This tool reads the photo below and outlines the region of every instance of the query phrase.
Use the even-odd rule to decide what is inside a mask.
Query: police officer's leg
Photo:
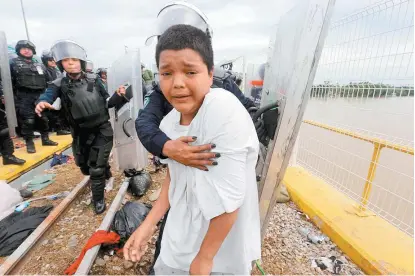
[[[3,125],[0,125],[0,151],[2,155],[3,161],[3,165],[7,165],[11,164],[20,165],[24,164],[26,161],[17,157],[13,155],[14,151],[14,146],[9,134],[9,129]]]
[[[31,106],[32,104],[32,112],[33,112],[36,119],[36,126],[39,131],[40,131],[42,144],[44,146],[56,146],[59,144],[49,139],[49,120],[47,116],[48,115],[42,114],[40,118],[39,116],[35,115],[35,104],[40,95],[41,94],[34,93],[33,96]]]
[[[83,175],[89,175],[89,168],[87,162],[89,155],[88,147],[85,144],[85,139],[82,139],[83,137],[76,135],[73,134],[72,149],[73,154],[75,163],[80,169]]]
[[[33,140],[34,136],[35,116],[34,109],[32,105],[33,101],[33,96],[28,93],[18,91],[17,100],[18,100],[17,104],[19,107],[19,115],[22,121],[21,129],[21,133],[26,143],[26,148],[28,153],[35,153],[36,151],[35,146]]]
[[[59,144],[49,139],[49,131],[48,133],[49,127],[49,121],[47,116],[42,115],[41,117],[37,117],[36,125],[39,130],[41,134],[41,139],[43,147],[44,146],[56,146]]]
[[[113,136],[111,127],[108,123],[109,129],[102,130],[96,134],[96,136],[92,144],[90,149],[88,162],[91,182],[91,187],[93,198],[94,206],[96,214],[104,213],[105,209],[105,205],[104,194],[106,174],[106,170],[108,163],[109,156],[113,145]]]
[[[64,112],[60,111],[62,112],[59,112],[59,114],[61,126],[63,130],[71,132],[68,130],[70,129],[68,120],[67,119]]]
[[[58,110],[57,111],[53,110],[51,110],[51,117],[53,121],[54,119],[54,127],[57,135],[67,135],[71,134],[70,131],[66,130],[64,125],[64,121],[61,114],[62,112]]]

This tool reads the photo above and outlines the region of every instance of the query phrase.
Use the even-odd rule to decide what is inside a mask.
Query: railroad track
[[[89,183],[89,177],[86,177],[74,187],[70,193],[59,205],[55,207],[49,215],[37,228],[5,261],[0,267],[0,275],[14,275],[21,274],[21,272],[26,266],[30,260],[37,257],[39,261],[42,256],[36,256],[35,249],[42,245],[42,242],[45,242],[45,238],[50,233],[53,226],[58,222],[65,212],[69,210],[74,203],[75,199],[78,199]],[[110,206],[103,217],[101,224],[98,229],[94,229],[93,231],[100,230],[109,230],[115,214],[121,205],[127,190],[129,182],[129,178],[124,178],[120,184],[118,191]],[[76,273],[78,275],[86,275],[90,270],[97,256],[100,246],[96,246],[88,250]],[[30,271],[34,274],[42,274],[41,271]],[[114,182],[114,178],[108,180]],[[80,244],[80,248],[82,248],[84,244]],[[63,274],[62,270],[59,274]],[[71,262],[66,265],[69,266]]]

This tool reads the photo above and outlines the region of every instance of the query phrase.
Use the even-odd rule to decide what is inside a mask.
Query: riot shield
[[[260,110],[273,105],[278,106],[278,118],[275,130],[267,147],[267,155],[263,169],[261,180],[258,187],[260,202],[261,233],[263,237],[276,202],[276,198],[296,140],[310,92],[328,28],[335,1],[331,0],[302,0],[288,12],[281,17],[277,27],[272,56],[266,66]]]
[[[259,106],[261,101],[261,93],[263,84],[263,80],[260,77],[259,73],[260,64],[253,64],[249,63],[247,67],[245,75],[245,80],[244,95],[251,98],[257,106]]]
[[[108,70],[107,76],[108,86],[108,93],[112,96],[118,87],[122,85],[126,87],[125,103],[110,110],[111,121],[114,131],[114,142],[113,155],[116,166],[121,170],[127,170],[132,169],[141,170],[145,168],[148,162],[147,152],[139,140],[135,128],[135,120],[138,114],[139,109],[143,107],[142,81],[139,50],[134,51],[129,51],[115,61]]]
[[[17,127],[17,122],[12,84],[9,60],[9,54],[8,47],[5,34],[4,32],[0,31],[0,72],[2,83],[5,102],[5,106],[4,110],[0,110],[0,112],[5,112],[10,135],[12,137],[16,135],[15,127]]]

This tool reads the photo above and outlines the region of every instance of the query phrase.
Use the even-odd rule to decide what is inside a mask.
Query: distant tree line
[[[319,84],[312,87],[311,93],[311,97],[354,97],[358,98],[367,97],[388,97],[395,96],[399,97],[408,96],[414,96],[414,86],[396,86],[387,84],[373,83],[368,82],[350,83],[346,85],[334,84],[330,83],[329,81],[325,81],[324,84]]]

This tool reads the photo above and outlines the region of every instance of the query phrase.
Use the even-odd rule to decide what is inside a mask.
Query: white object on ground
[[[11,214],[14,210],[16,205],[22,202],[23,200],[24,199],[20,196],[20,192],[17,190],[13,188],[4,180],[0,180],[0,193],[2,196],[2,200],[0,200],[0,220],[1,220]]]

